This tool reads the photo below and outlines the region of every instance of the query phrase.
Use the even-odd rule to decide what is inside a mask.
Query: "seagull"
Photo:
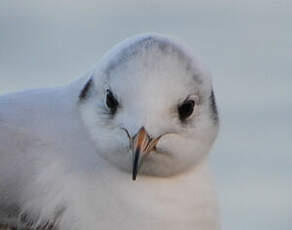
[[[2,95],[0,99],[0,224],[35,229],[83,230],[159,230],[163,229],[172,230],[214,230],[219,228],[218,206],[212,176],[209,170],[207,156],[218,134],[219,120],[211,78],[209,73],[194,57],[190,48],[178,39],[155,33],[148,33],[131,37],[119,43],[106,53],[93,68],[84,75],[67,85],[54,88],[35,89]]]

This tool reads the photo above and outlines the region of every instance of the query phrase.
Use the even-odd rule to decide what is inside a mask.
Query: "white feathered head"
[[[210,76],[194,58],[187,48],[175,40],[158,34],[147,34],[133,37],[118,44],[103,57],[80,93],[80,110],[85,124],[89,131],[92,138],[96,144],[97,153],[122,171],[131,172],[133,179],[136,179],[137,172],[150,176],[170,176],[185,172],[199,164],[207,154],[215,139],[218,129],[218,116]]]

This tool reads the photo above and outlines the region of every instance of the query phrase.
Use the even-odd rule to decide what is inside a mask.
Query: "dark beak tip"
[[[134,170],[132,174],[132,180],[135,181],[137,177],[137,170]]]
[[[132,180],[135,181],[138,173],[139,167],[140,150],[140,148],[137,148],[135,153],[133,163],[132,176]]]

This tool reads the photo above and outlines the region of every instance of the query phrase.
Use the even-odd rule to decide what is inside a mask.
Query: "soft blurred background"
[[[185,0],[175,1],[167,0],[145,1],[126,0],[122,1],[108,0],[52,0],[48,1],[10,0],[0,0],[0,94],[13,91],[37,87],[55,86],[69,82],[85,72],[112,46],[130,35],[152,31],[173,35],[182,39],[191,46],[213,74],[214,85],[221,116],[221,132],[210,157],[220,201],[222,221],[222,229],[227,230],[287,230],[292,229],[292,56],[292,0],[274,0],[203,0],[191,1]]]

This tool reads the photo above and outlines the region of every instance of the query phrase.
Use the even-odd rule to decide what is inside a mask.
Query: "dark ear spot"
[[[212,119],[216,122],[214,123],[217,123],[219,119],[218,116],[218,112],[217,108],[216,103],[214,92],[213,89],[210,96],[210,110]]]
[[[83,88],[79,95],[79,99],[82,100],[86,99],[88,96],[90,89],[92,85],[92,79],[90,79],[90,81],[89,79]]]

